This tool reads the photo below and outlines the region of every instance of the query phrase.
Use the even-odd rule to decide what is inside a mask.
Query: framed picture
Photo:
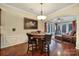
[[[37,20],[30,19],[28,18],[24,18],[24,29],[37,29],[38,28],[38,24]]]

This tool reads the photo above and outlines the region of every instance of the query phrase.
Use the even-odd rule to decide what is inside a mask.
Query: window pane
[[[62,32],[65,33],[66,33],[66,24],[62,25]]]
[[[60,26],[58,24],[57,29],[57,34],[60,34]]]
[[[68,30],[69,32],[72,31],[72,24],[69,24],[69,29]]]
[[[48,33],[50,33],[50,24],[48,24]]]
[[[61,34],[60,25],[57,25],[57,26],[55,34],[57,35]]]
[[[52,23],[51,25],[51,34],[52,32]]]

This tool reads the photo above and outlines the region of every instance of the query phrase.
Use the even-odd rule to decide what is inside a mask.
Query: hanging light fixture
[[[41,15],[37,16],[37,19],[40,20],[45,20],[46,18],[47,17],[43,15],[43,12],[42,7],[43,3],[39,3],[41,4]]]

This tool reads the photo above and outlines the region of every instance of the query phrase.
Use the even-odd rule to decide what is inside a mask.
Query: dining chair
[[[52,35],[46,34],[44,39],[43,42],[43,50],[46,54],[47,52],[48,57],[49,56],[50,50],[51,39]]]
[[[28,46],[27,55],[29,51],[32,51],[32,56],[34,54],[34,50],[37,49],[37,43],[36,39],[32,37],[32,35],[27,33],[28,39]]]

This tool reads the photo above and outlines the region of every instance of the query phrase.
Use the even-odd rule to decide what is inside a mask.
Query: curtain
[[[44,25],[44,32],[47,32],[47,22],[45,22]]]
[[[76,31],[76,21],[73,21],[72,24],[72,31]]]

